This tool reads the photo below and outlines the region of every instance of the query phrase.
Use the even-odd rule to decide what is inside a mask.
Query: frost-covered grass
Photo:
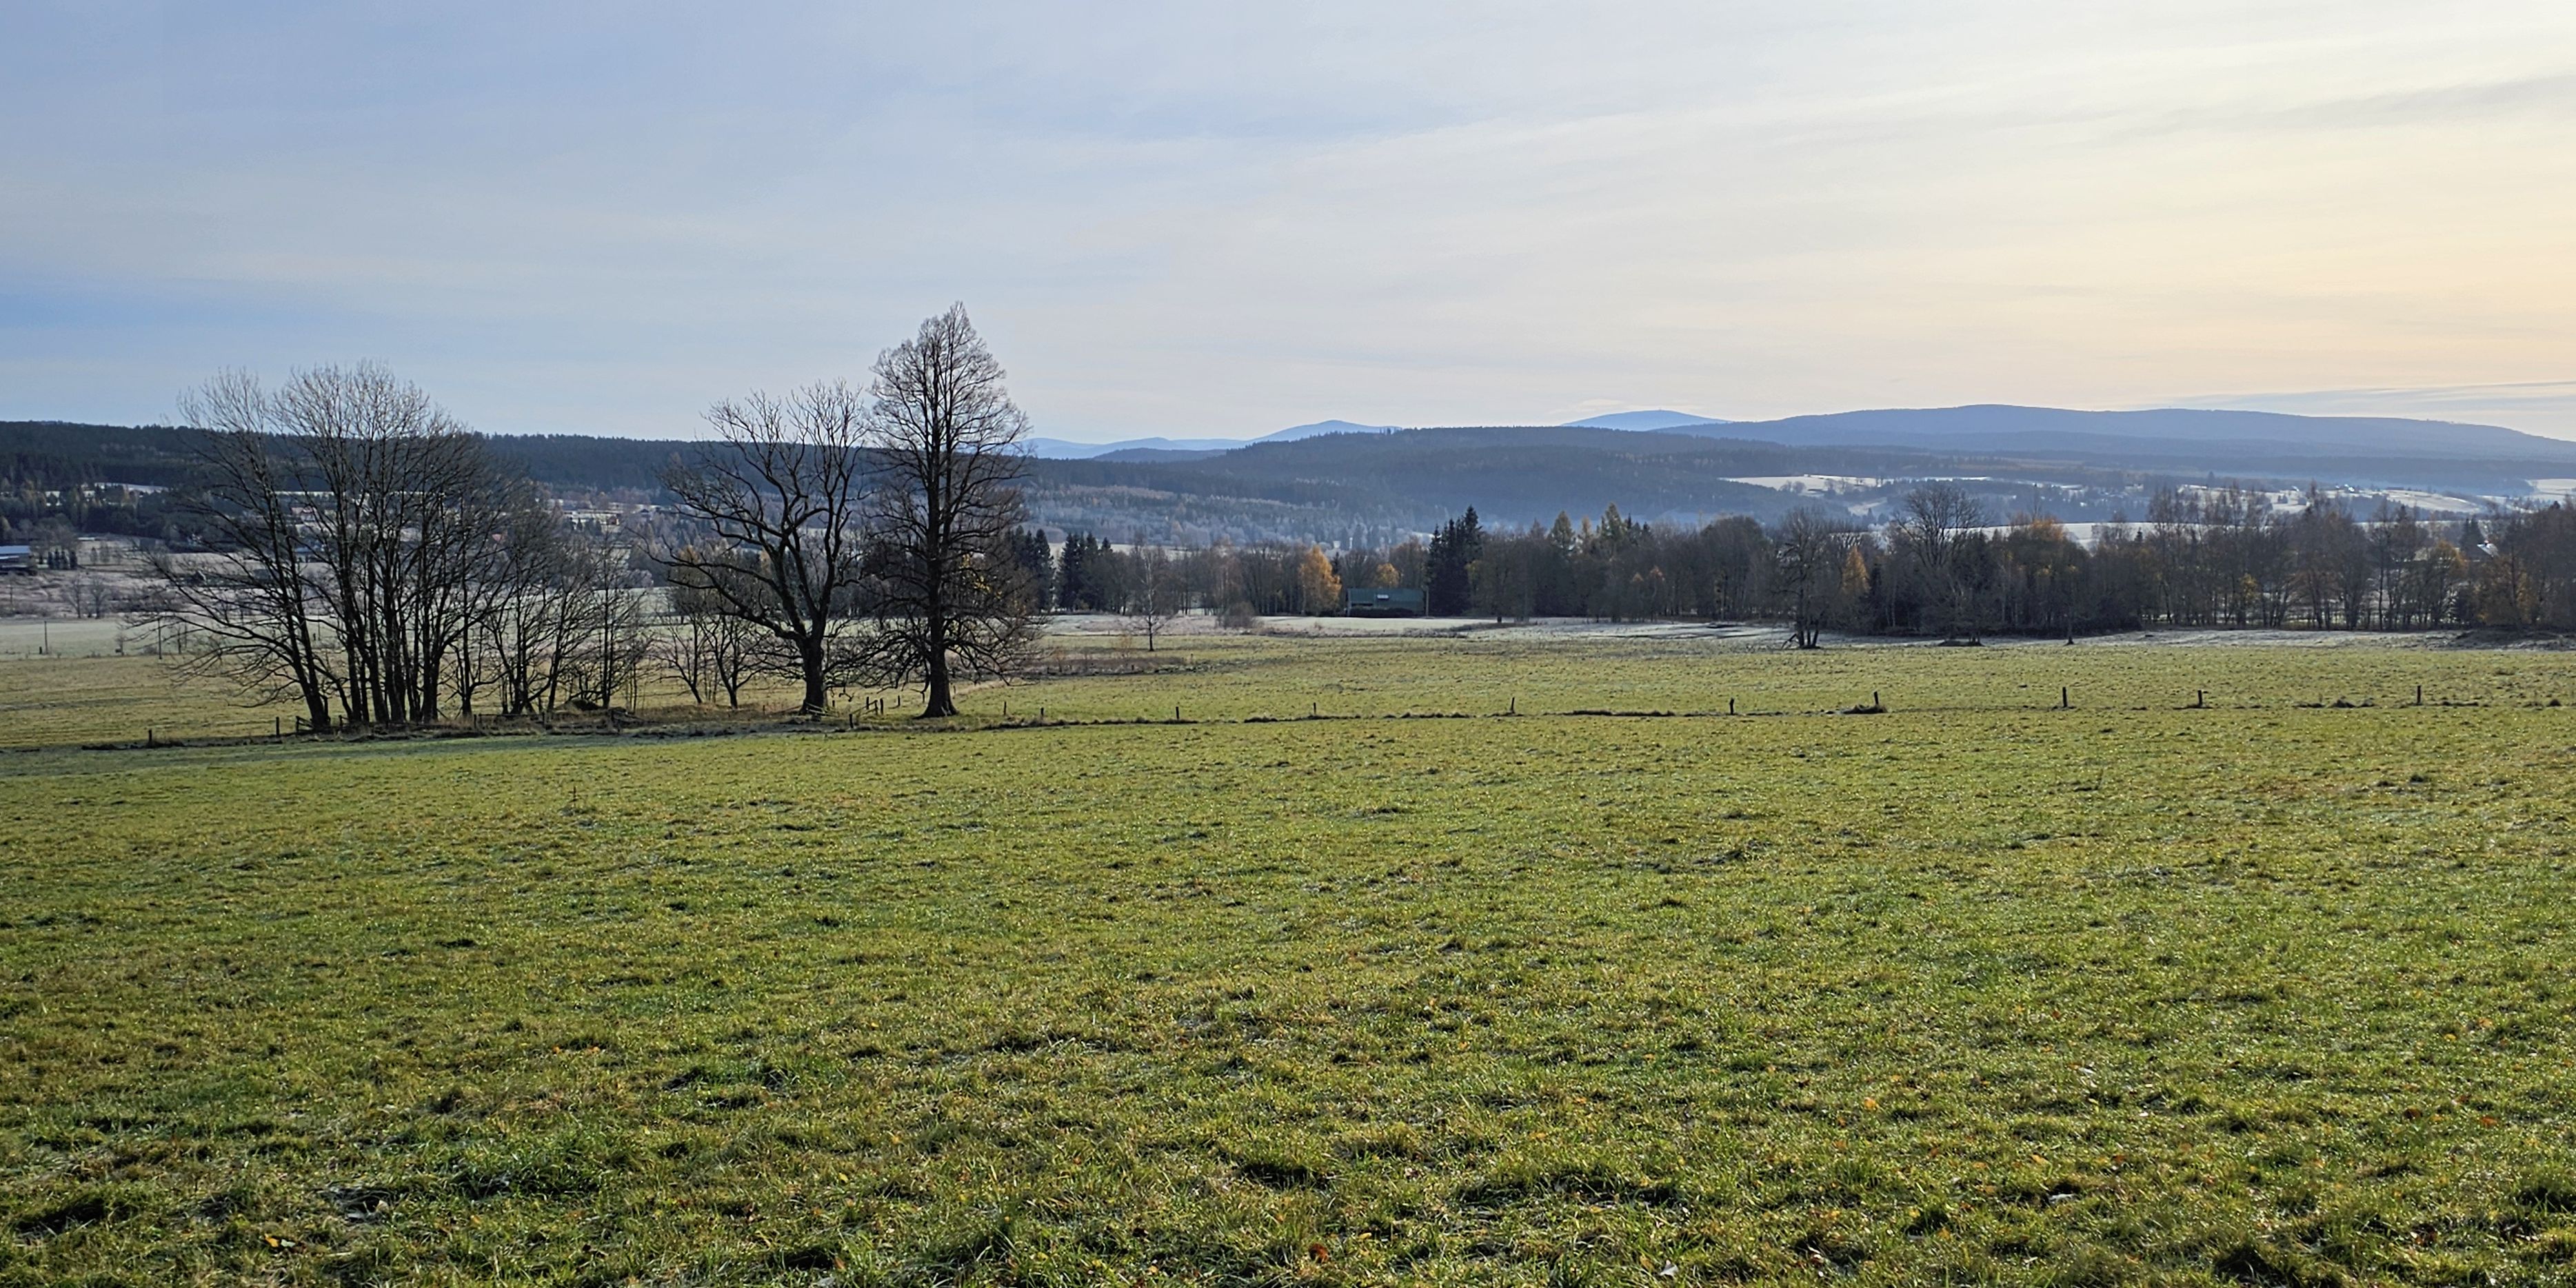
[[[1237,1282],[2539,1282],[2576,1272],[2576,869],[2576,713],[2565,655],[2408,650],[1856,649],[1801,656],[1637,644],[1191,641],[1192,672],[978,691],[970,724],[1045,701],[1051,718],[1189,715],[1209,723],[679,739],[533,739],[7,755],[0,775],[0,1282]],[[1252,716],[1505,710],[1824,711],[1877,689],[1891,714],[1238,722]]]

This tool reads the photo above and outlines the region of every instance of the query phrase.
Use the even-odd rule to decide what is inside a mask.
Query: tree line
[[[1768,526],[1742,515],[1694,526],[1640,523],[1617,511],[1515,529],[1487,527],[1472,508],[1427,534],[1382,548],[1222,543],[1194,550],[1029,529],[1018,488],[1027,420],[1008,397],[1002,369],[959,306],[880,354],[864,385],[840,380],[719,402],[705,414],[715,437],[663,469],[669,513],[631,531],[568,514],[418,388],[373,365],[313,368],[272,390],[243,373],[219,375],[183,401],[200,457],[168,511],[194,551],[156,556],[154,612],[192,641],[191,664],[222,672],[259,697],[294,701],[315,730],[611,706],[656,667],[700,701],[738,703],[752,678],[785,677],[815,713],[837,688],[919,684],[926,716],[953,714],[956,685],[1013,672],[1047,609],[1122,613],[1152,646],[1193,607],[1243,626],[1264,615],[1339,613],[1350,590],[1417,588],[1433,616],[1783,619],[1809,648],[1829,630],[1974,639],[1988,632],[2075,634],[2155,625],[2405,629],[2466,625],[2576,629],[2576,513],[2561,505],[2452,523],[2386,504],[2365,518],[2315,490],[2297,507],[2242,488],[2167,490],[2140,523],[2110,523],[2088,544],[2043,515],[1997,521],[1955,483],[1925,483],[1880,527],[1809,507]]]
[[[2576,513],[2561,505],[2451,523],[2385,502],[2365,518],[2316,488],[2296,507],[2274,506],[2267,494],[2239,488],[2168,490],[2155,498],[2145,522],[2104,524],[2093,542],[2079,542],[2055,519],[2025,514],[1999,521],[1957,484],[1931,483],[1910,491],[1893,519],[1872,528],[1823,510],[1801,509],[1769,528],[1742,517],[1671,530],[1634,522],[1611,510],[1594,521],[1479,535],[1467,576],[1466,609],[1496,616],[1783,618],[1810,647],[1823,630],[1972,639],[1987,633],[2072,634],[2159,626],[2409,630],[2441,626],[2576,627]],[[1432,579],[1435,613],[1459,603]]]
[[[1472,508],[1420,540],[1333,552],[1296,544],[1167,551],[1137,541],[1123,550],[1089,534],[1070,534],[1052,559],[1043,536],[1021,533],[1017,556],[1057,607],[1153,618],[1188,607],[1233,615],[1339,612],[1344,588],[1404,587],[1423,590],[1428,615],[1508,618],[1785,620],[1799,646],[1816,646],[1825,631],[1974,640],[1986,634],[2079,634],[2159,626],[2401,630],[2474,626],[2576,629],[2576,511],[2564,505],[2448,521],[2385,502],[2365,516],[2314,488],[2299,506],[2275,506],[2268,493],[2236,487],[2165,490],[2142,522],[2105,524],[2089,544],[2046,515],[1990,516],[1963,487],[1936,481],[1911,490],[1892,519],[1874,526],[1810,506],[1769,525],[1738,515],[1695,526],[1644,524],[1618,512],[1515,529],[1486,527]]]
[[[1145,542],[1141,535],[1123,550],[1095,534],[1069,533],[1052,560],[1043,534],[1031,532],[1018,548],[1032,581],[1047,591],[1045,602],[1063,611],[1128,613],[1199,608],[1237,617],[1334,613],[1342,609],[1344,580],[1340,563],[1317,546],[1294,544],[1237,545],[1225,541],[1202,549],[1175,551]]]
[[[420,389],[374,364],[304,370],[273,390],[245,373],[220,374],[182,402],[202,441],[199,461],[176,503],[180,522],[206,553],[162,554],[155,562],[158,615],[193,641],[191,664],[223,673],[258,697],[295,701],[312,729],[417,723],[452,715],[545,713],[563,705],[610,707],[646,666],[660,664],[701,700],[738,701],[750,676],[778,673],[798,683],[805,711],[821,712],[833,687],[919,683],[926,715],[953,714],[956,683],[1006,672],[1029,643],[1038,602],[1008,544],[1021,519],[1015,445],[1027,424],[1004,390],[1004,372],[958,306],[879,356],[865,387],[839,381],[720,402],[706,415],[717,439],[664,471],[674,512],[647,532],[613,532],[569,518]]]

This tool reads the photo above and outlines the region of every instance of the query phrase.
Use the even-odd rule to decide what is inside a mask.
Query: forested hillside
[[[1029,459],[1022,490],[1040,526],[1193,544],[1215,541],[1376,542],[1430,529],[1473,504],[1498,522],[1547,521],[1559,512],[1594,513],[1613,503],[1649,520],[1696,520],[1728,513],[1776,519],[1803,498],[1736,477],[1823,475],[1887,478],[1964,473],[2052,479],[2071,485],[2118,484],[2114,475],[1907,449],[1783,447],[1764,443],[1572,427],[1486,427],[1317,436],[1180,461]],[[170,487],[184,481],[195,450],[190,429],[37,422],[0,422],[0,455],[13,488],[51,489],[105,482]],[[665,498],[659,477],[667,464],[693,456],[703,445],[685,441],[498,435],[488,439],[496,455],[546,490],[651,503]]]
[[[1618,508],[1642,522],[1694,524],[1728,514],[1773,522],[1799,506],[1819,504],[1856,517],[1885,517],[1914,480],[1957,478],[1993,513],[2042,512],[2069,523],[2140,517],[2155,494],[2182,483],[2447,489],[2473,511],[2486,496],[2520,500],[2538,478],[2576,476],[2576,446],[2488,427],[2220,413],[2084,413],[2025,408],[1957,408],[1928,412],[1876,412],[1641,433],[1581,426],[1440,428],[1316,435],[1211,453],[1120,453],[1113,457],[1028,460],[1022,488],[1037,526],[1188,545],[1225,541],[1372,545],[1430,531],[1471,506],[1502,527]],[[0,470],[13,494],[111,482],[168,487],[184,480],[193,451],[188,429],[0,421]],[[492,435],[495,455],[556,496],[658,504],[663,470],[698,453],[702,443],[556,435]],[[2335,434],[2350,434],[2349,454],[2340,454]]]

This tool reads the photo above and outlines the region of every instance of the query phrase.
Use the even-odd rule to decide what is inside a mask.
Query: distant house
[[[1425,591],[1413,588],[1354,588],[1347,591],[1345,613],[1351,616],[1423,616],[1425,611]]]
[[[37,565],[32,548],[23,544],[0,545],[0,574],[34,575]]]

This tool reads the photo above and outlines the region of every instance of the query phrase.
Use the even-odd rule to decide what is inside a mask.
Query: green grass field
[[[2564,653],[2375,648],[1864,648],[1729,654],[1674,641],[1188,640],[1189,671],[978,690],[963,733],[895,728],[728,737],[521,738],[0,753],[0,1283],[2097,1283],[2576,1283],[2575,708],[2576,660]],[[67,743],[132,720],[109,693],[158,673],[0,662],[0,744]],[[202,693],[149,699],[250,721]],[[1196,721],[995,728],[1011,719]],[[1877,691],[1889,715],[1823,715]],[[1573,710],[1723,712],[1740,716],[1578,716]]]

